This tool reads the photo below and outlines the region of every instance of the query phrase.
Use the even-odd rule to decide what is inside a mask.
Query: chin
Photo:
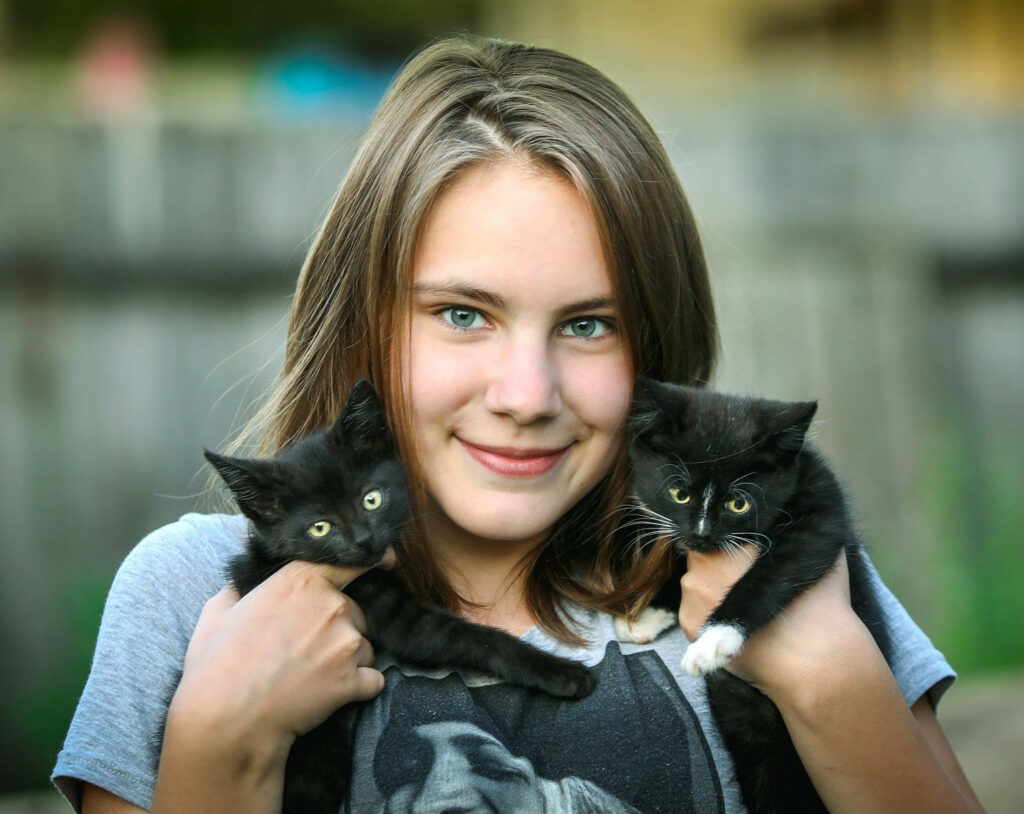
[[[498,541],[512,542],[546,536],[564,513],[560,509],[555,509],[526,504],[518,501],[501,501],[498,505],[478,506],[477,510],[470,512],[456,512],[448,516],[454,523],[466,531],[480,538]]]

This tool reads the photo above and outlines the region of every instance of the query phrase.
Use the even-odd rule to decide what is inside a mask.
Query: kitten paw
[[[687,649],[682,660],[681,665],[684,670],[694,676],[704,675],[722,667],[738,653],[745,640],[745,634],[739,627],[727,624],[713,624],[706,627]]]
[[[542,678],[539,683],[539,688],[555,697],[572,700],[578,700],[590,694],[596,686],[596,679],[592,671],[582,664],[568,660],[564,660],[564,664],[556,671]]]
[[[625,619],[617,616],[614,620],[614,627],[618,641],[645,644],[651,642],[663,631],[678,624],[677,616],[669,611],[663,609],[647,607],[632,624]]]

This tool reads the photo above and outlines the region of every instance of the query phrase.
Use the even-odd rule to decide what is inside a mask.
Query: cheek
[[[405,374],[415,427],[442,418],[464,400],[466,391],[472,386],[472,378],[464,363],[441,342],[433,341],[429,331],[417,330],[418,320],[414,319],[410,335]]]
[[[563,394],[575,413],[596,432],[613,436],[617,444],[625,440],[632,397],[633,379],[631,370],[624,353],[610,357],[583,361],[567,370],[563,378]]]

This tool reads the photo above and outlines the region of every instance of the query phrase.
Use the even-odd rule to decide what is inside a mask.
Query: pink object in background
[[[85,39],[79,58],[77,73],[77,93],[80,104],[87,112],[103,117],[116,117],[140,106],[148,95],[151,84],[154,53],[152,30],[144,20],[128,16],[105,17],[95,25]]]

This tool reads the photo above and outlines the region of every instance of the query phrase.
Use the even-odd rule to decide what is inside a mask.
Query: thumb
[[[344,589],[347,585],[366,572],[379,567],[387,570],[393,567],[396,561],[396,556],[393,548],[389,548],[377,564],[370,566],[340,566],[320,563],[312,566],[315,570],[339,589]]]

